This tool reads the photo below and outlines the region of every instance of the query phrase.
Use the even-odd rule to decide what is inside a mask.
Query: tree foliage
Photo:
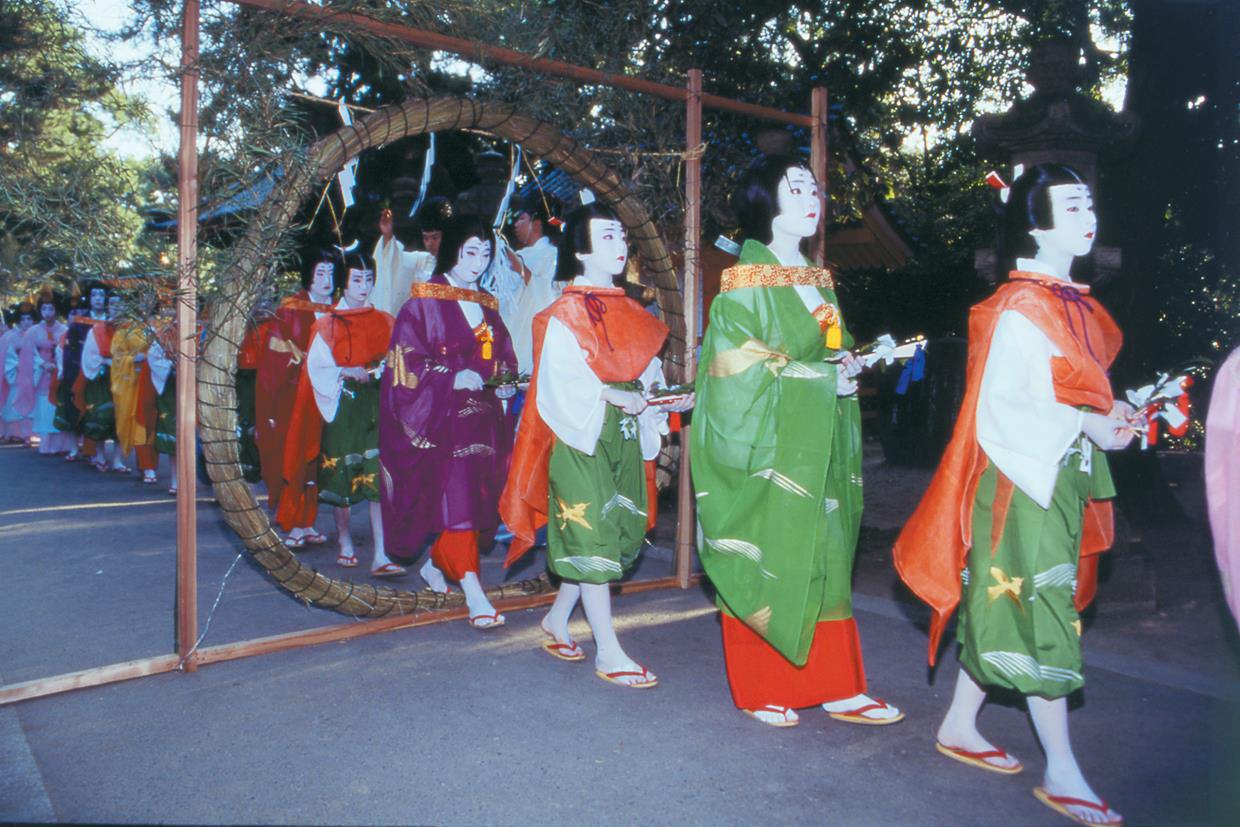
[[[85,274],[97,274],[134,266],[150,252],[139,249],[140,211],[155,181],[148,175],[149,165],[123,159],[103,145],[110,130],[144,116],[143,108],[118,91],[119,68],[88,53],[82,33],[66,23],[69,8],[58,0],[7,0],[0,9],[0,294],[16,295],[45,280],[61,281]]]

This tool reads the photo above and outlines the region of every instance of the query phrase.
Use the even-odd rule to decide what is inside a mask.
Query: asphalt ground
[[[482,634],[457,621],[203,667],[193,674],[172,673],[0,707],[0,821],[396,824],[737,824],[1050,825],[1070,823],[1033,799],[1043,760],[1019,698],[996,697],[982,713],[983,732],[1026,763],[1026,773],[1005,778],[941,758],[933,749],[933,733],[948,702],[957,668],[951,647],[934,673],[925,666],[925,611],[904,592],[890,568],[889,543],[929,476],[923,471],[891,468],[872,452],[866,459],[868,509],[857,563],[855,604],[871,692],[903,707],[908,719],[891,727],[850,726],[806,710],[799,727],[778,731],[738,714],[728,696],[714,602],[705,588],[649,592],[615,599],[616,622],[627,651],[661,676],[654,691],[628,690],[599,681],[588,663],[557,662],[539,650],[541,609],[510,613],[506,628]],[[1233,621],[1221,609],[1191,463],[1176,465],[1187,518],[1171,526],[1121,526],[1129,541],[1109,561],[1097,608],[1085,618],[1086,688],[1072,699],[1072,731],[1078,757],[1096,789],[1133,824],[1240,824],[1240,651]],[[0,454],[0,680],[7,684],[173,650],[174,508],[164,490],[6,446]],[[199,506],[200,625],[207,645],[341,623],[340,615],[307,607],[284,593],[246,557],[204,491]],[[671,515],[666,515],[637,577],[668,574]],[[484,581],[502,578],[498,549],[484,559]],[[314,565],[333,570],[334,546],[308,552]],[[364,565],[371,549],[361,514],[353,521]],[[588,628],[578,614],[572,630],[590,652]],[[536,559],[511,577],[530,577],[542,563]],[[216,607],[221,580],[236,561]]]

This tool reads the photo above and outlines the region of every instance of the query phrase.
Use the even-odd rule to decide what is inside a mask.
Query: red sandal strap
[[[992,750],[976,752],[966,750],[959,748],[942,745],[945,749],[957,755],[974,759],[983,760],[987,758],[1007,758],[1011,757],[1003,750],[997,748]]]
[[[1063,806],[1077,806],[1095,810],[1099,812],[1106,812],[1111,810],[1105,801],[1095,802],[1068,796],[1057,796],[1046,793],[1047,798],[1052,801]]]
[[[644,667],[641,672],[635,671],[619,671],[607,673],[603,673],[609,678],[615,678],[627,676],[632,676],[644,678],[648,678],[648,671]]]
[[[849,711],[834,713],[835,714],[849,716],[861,716],[868,711],[888,708],[888,703],[876,698],[875,702]]]

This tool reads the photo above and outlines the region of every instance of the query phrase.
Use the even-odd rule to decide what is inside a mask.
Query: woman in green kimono
[[[810,266],[800,248],[817,230],[823,206],[813,174],[793,156],[765,156],[746,171],[733,198],[745,239],[739,263],[722,274],[721,293],[712,305],[697,378],[698,408],[692,432],[692,469],[705,543],[699,553],[719,596],[727,673],[736,705],[757,720],[777,727],[797,724],[795,708],[820,705],[833,719],[881,726],[904,718],[897,708],[867,696],[859,639],[851,610],[851,574],[862,506],[860,413],[855,394],[860,362],[846,350],[854,343],[843,324],[830,271]]]

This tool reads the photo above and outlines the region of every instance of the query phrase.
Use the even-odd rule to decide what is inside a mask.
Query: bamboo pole
[[[302,19],[341,24],[343,28],[410,43],[425,48],[452,52],[468,59],[492,61],[554,76],[647,94],[669,100],[682,101],[687,98],[686,89],[632,77],[605,72],[545,58],[536,58],[514,50],[428,31],[397,23],[382,22],[360,14],[338,11],[291,0],[226,0],[233,4],[261,9]],[[701,104],[707,108],[732,112],[760,119],[812,128],[812,117],[712,95],[703,94]]]
[[[690,69],[688,73],[686,107],[686,143],[688,151],[685,164],[684,270],[683,301],[685,325],[684,382],[691,383],[695,380],[699,305],[698,301],[701,230],[701,154],[693,151],[702,144],[702,73],[700,69]],[[680,589],[689,589],[696,524],[695,508],[690,469],[690,442],[691,426],[686,424],[680,430],[680,455],[677,496],[678,506],[675,546],[675,576]]]
[[[819,266],[825,265],[827,231],[830,218],[830,206],[828,160],[829,137],[828,132],[828,90],[824,87],[816,87],[812,89],[811,102],[811,116],[813,123],[811,131],[811,171],[818,182],[823,202],[821,218],[814,238],[813,253],[814,263]]]
[[[197,219],[198,185],[196,140],[197,132],[199,33],[199,0],[185,0],[183,20],[181,70],[181,113],[178,173],[178,259],[176,429],[176,452],[178,476],[177,511],[176,626],[177,652],[184,658],[184,669],[191,672],[196,668],[192,652],[197,636],[196,495],[196,456],[197,260]]]

